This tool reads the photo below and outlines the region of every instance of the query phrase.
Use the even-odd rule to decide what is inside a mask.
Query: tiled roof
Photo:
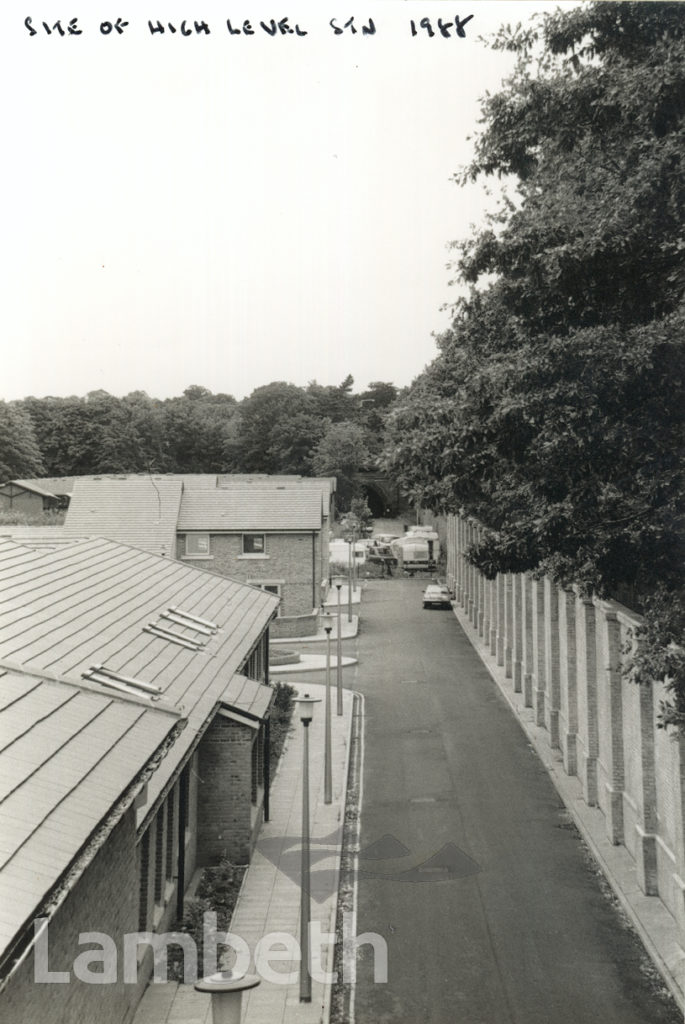
[[[61,525],[49,526],[33,526],[6,524],[0,524],[0,537],[9,538],[27,547],[34,548],[53,548],[63,544],[71,544],[76,542],[77,538],[65,535]]]
[[[39,487],[51,494],[58,495],[64,495],[72,492],[75,477],[59,477],[57,478],[39,478],[27,479],[15,482],[32,488]]]
[[[59,495],[72,494],[75,482],[131,480],[136,481],[150,480],[150,474],[146,473],[96,474],[84,475],[76,477],[38,478],[21,481],[13,481],[35,488],[41,487],[51,494]],[[189,488],[207,488],[214,489],[217,485],[217,474],[188,474],[180,473],[178,474],[153,474],[152,477],[156,482],[168,480],[179,481]]]
[[[134,481],[124,480],[76,481],[64,525],[65,536],[101,536],[157,554],[173,557],[175,552],[176,526],[183,487],[181,481],[153,480],[148,477]]]
[[[184,719],[186,724],[148,782],[147,803],[137,811],[140,824],[175,775],[219,705],[227,705],[243,713],[263,715],[274,691],[237,674],[278,606],[276,596],[193,567],[97,537],[51,551],[33,550],[8,540],[0,540],[0,672],[0,826],[0,906],[15,906],[2,898],[19,886],[24,894],[14,910],[0,916],[0,936],[7,941],[58,880],[166,736]],[[159,688],[162,696],[154,702],[141,694],[118,693],[82,676],[94,665]],[[171,607],[215,623],[220,630],[208,638],[192,628],[160,617]],[[204,645],[197,651],[143,630],[153,622]]]
[[[42,481],[40,484],[36,481],[26,480],[13,480],[8,482],[29,491],[44,497],[50,497],[55,498],[56,494],[48,488],[47,489]],[[3,486],[7,486],[5,483]]]
[[[271,489],[240,489],[184,492],[182,499],[178,527],[179,532],[198,530],[215,532],[226,531],[286,531],[319,530],[322,525],[322,496],[319,490]]]
[[[179,716],[61,682],[50,681],[0,668],[0,905],[0,951],[4,950],[31,920],[43,898],[72,863],[94,829],[127,790],[169,734],[179,726]]]
[[[306,477],[298,475],[237,474],[220,474],[217,479],[217,486],[222,489],[243,488],[247,487],[258,488],[265,488],[296,487],[320,490],[324,495],[326,509],[330,503],[331,496],[336,490],[336,477]]]

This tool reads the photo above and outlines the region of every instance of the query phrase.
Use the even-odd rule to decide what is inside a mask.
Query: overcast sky
[[[4,5],[0,40],[3,74],[4,265],[0,294],[4,356],[0,398],[78,394],[101,388],[119,396],[138,388],[163,399],[194,383],[241,398],[270,380],[338,384],[351,372],[358,391],[376,379],[407,385],[436,354],[432,333],[445,329],[449,316],[439,308],[456,297],[450,286],[448,241],[466,236],[487,202],[481,185],[462,190],[449,179],[470,157],[481,95],[497,88],[512,59],[490,51],[477,39],[504,22],[526,21],[533,11],[576,4],[483,0],[468,3],[402,2],[278,4],[271,0],[177,0],[9,2]],[[411,20],[472,16],[463,38],[411,34]],[[286,16],[307,35],[268,35],[258,24]],[[182,19],[207,21],[211,34],[181,35]],[[62,14],[64,29],[75,15],[81,35],[44,32]],[[180,31],[151,34],[147,23],[162,15]],[[122,33],[101,34],[100,22],[120,18],[129,23]],[[237,28],[249,17],[255,35],[229,35],[226,18]],[[358,32],[336,35],[328,22],[342,26],[353,13]],[[371,16],[376,35],[360,32]],[[23,23],[29,13],[34,36]]]

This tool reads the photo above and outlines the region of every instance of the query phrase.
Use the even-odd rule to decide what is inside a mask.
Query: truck
[[[440,544],[438,535],[434,530],[424,527],[410,528],[403,536],[391,541],[390,548],[393,555],[397,560],[398,567],[412,577],[416,571],[435,571],[440,555]]]

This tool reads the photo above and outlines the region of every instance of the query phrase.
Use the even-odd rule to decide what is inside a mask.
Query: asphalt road
[[[536,754],[451,612],[421,609],[422,580],[372,581],[364,592],[362,630],[356,642],[360,662],[354,679],[344,679],[366,695],[358,930],[380,933],[388,945],[388,982],[374,983],[371,947],[364,947],[359,961],[355,1019],[362,1024],[591,1024],[682,1024],[682,1017],[663,989],[640,943],[612,901]]]

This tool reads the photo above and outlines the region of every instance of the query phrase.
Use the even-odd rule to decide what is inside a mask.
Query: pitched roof
[[[221,489],[246,488],[275,488],[290,487],[320,490],[324,496],[324,505],[327,512],[332,495],[336,490],[336,477],[306,477],[299,475],[238,474],[220,474],[217,478],[217,487]]]
[[[37,494],[44,497],[57,498],[57,495],[52,491],[44,486],[42,486],[36,481],[15,479],[1,485],[3,487],[13,484],[16,486]]]
[[[150,479],[150,474],[146,472],[142,473],[107,473],[83,475],[75,477],[37,478],[14,482],[29,486],[34,489],[41,488],[54,495],[71,495],[76,482],[129,480],[142,481]],[[217,474],[155,474],[151,477],[156,481],[172,480],[182,482],[186,487],[195,488],[215,488],[217,484]]]
[[[0,537],[11,539],[27,547],[34,548],[49,548],[56,547],[62,544],[71,544],[76,542],[77,538],[65,535],[61,525],[49,526],[34,526],[7,524],[0,524]]]
[[[210,492],[200,491],[185,491],[182,498],[178,526],[178,532],[203,530],[213,532],[230,531],[271,531],[278,532],[319,530],[322,525],[322,493],[315,489],[237,488],[228,490],[219,489]]]
[[[5,949],[29,923],[45,895],[69,868],[93,830],[132,783],[171,732],[179,726],[179,716],[63,682],[50,681],[0,668],[0,905],[0,951]]]
[[[216,710],[223,705],[249,715],[263,716],[270,703],[273,689],[237,674],[277,608],[278,599],[273,595],[196,568],[97,537],[53,550],[35,550],[0,538],[0,774],[0,905],[11,909],[0,917],[0,947],[12,937],[68,868],[151,756],[180,724],[186,724],[148,781],[147,802],[137,810],[139,825],[171,783]],[[160,688],[151,698],[135,686],[117,690],[102,684],[110,673]],[[152,622],[184,638],[189,648],[146,629]],[[187,616],[195,616],[216,624],[218,630],[207,637]],[[104,673],[87,679],[94,664],[104,666]],[[23,895],[15,902],[2,898],[16,889]],[[182,624],[165,617],[173,607]]]
[[[176,527],[183,488],[181,481],[155,480],[148,477],[140,480],[110,480],[92,481],[76,480],[64,526],[65,536],[101,536],[148,551],[155,554],[173,556],[175,552]]]

